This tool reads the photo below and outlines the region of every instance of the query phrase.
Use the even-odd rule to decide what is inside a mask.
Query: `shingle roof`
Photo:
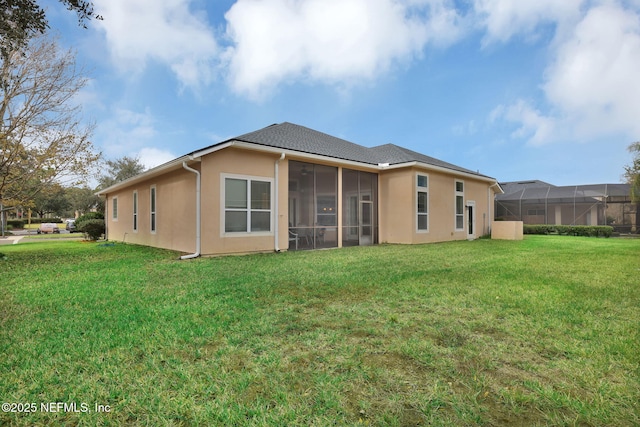
[[[416,162],[463,173],[475,175],[484,179],[494,180],[494,178],[421,154],[393,144],[388,144],[370,148],[366,147],[302,126],[285,122],[280,124],[275,124],[256,131],[241,135],[189,153],[102,190],[96,194],[104,195],[115,189],[182,167],[189,160],[220,148],[225,144],[237,141],[320,156],[371,165],[380,168],[383,164],[398,165]]]
[[[285,122],[281,124],[275,124],[262,129],[233,138],[232,140],[244,141],[267,146],[293,150],[309,154],[313,154],[354,161],[373,164],[378,163],[369,152],[367,148],[333,136],[309,128]]]
[[[375,165],[388,163],[390,165],[414,162],[418,162],[451,170],[486,177],[480,173],[392,144],[387,144],[371,148],[366,147],[299,125],[285,122],[280,124],[276,124],[231,139],[228,141],[242,141],[267,146],[291,150],[311,154]]]
[[[383,145],[371,148],[369,150],[378,156],[378,163],[383,163],[396,164],[412,162],[418,162],[475,175],[480,175],[478,172],[467,169],[417,152],[392,144]]]

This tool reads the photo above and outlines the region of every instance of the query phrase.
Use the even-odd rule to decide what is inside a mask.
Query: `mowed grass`
[[[123,244],[107,245],[72,242],[32,243],[1,248],[8,258],[0,263],[0,401],[38,404],[36,413],[0,413],[0,425],[307,425],[632,426],[640,423],[640,240],[531,236],[519,242],[485,240],[414,246],[387,245],[324,251],[253,255],[178,261],[174,252]],[[75,403],[79,411],[87,404],[88,412],[46,412],[39,405],[51,402]],[[95,412],[95,404],[108,406],[109,412]]]

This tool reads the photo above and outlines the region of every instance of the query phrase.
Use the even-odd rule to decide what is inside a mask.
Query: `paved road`
[[[34,229],[32,230],[11,230],[11,233],[15,236],[19,236],[36,235],[37,231]],[[68,231],[64,229],[60,229],[60,234],[69,234],[69,231]]]
[[[0,245],[16,244],[25,237],[38,235],[36,230],[12,230],[11,233],[13,234],[4,237],[0,237]],[[67,230],[61,229],[59,234],[71,234]],[[74,236],[81,238],[83,233],[74,233]],[[48,240],[47,238],[42,240]]]

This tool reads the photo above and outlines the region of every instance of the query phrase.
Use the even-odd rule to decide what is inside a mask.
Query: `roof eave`
[[[382,171],[414,167],[418,167],[429,170],[451,174],[458,176],[490,183],[496,185],[499,193],[504,194],[503,189],[495,178],[415,161],[392,164],[381,163],[375,164],[344,159],[283,148],[264,145],[235,139],[232,139],[191,153],[146,171],[141,174],[115,184],[96,193],[100,197],[118,190],[146,180],[170,171],[180,169],[184,161],[193,161],[207,155],[230,147],[271,153],[279,155],[283,153],[288,156],[293,156],[304,159],[333,163],[337,163],[341,165],[374,171]]]
[[[185,161],[190,161],[195,160],[195,156],[185,155],[173,160],[148,170],[138,175],[119,182],[99,191],[94,194],[98,196],[105,196],[110,193],[137,183],[154,177],[172,170],[176,170],[182,167],[182,163]]]
[[[95,194],[99,196],[103,196],[114,191],[154,177],[163,173],[181,168],[184,161],[198,161],[202,156],[221,150],[230,146],[234,145],[233,141],[227,141],[182,156],[178,158],[158,166],[128,179],[115,184],[105,189],[101,190]]]
[[[337,163],[341,165],[367,169],[375,171],[380,169],[380,167],[371,163],[361,162],[322,155],[309,153],[301,151],[264,145],[245,141],[234,140],[232,145],[237,148],[252,150],[276,154],[280,154],[284,153],[288,156],[293,156],[304,159],[325,162]]]
[[[429,164],[417,161],[400,163],[378,168],[381,170],[385,170],[400,169],[410,167],[417,167],[438,172],[442,172],[468,178],[496,184],[500,193],[504,192],[495,178],[483,175],[471,173]]]

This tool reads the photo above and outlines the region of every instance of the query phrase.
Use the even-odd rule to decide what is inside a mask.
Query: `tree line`
[[[62,218],[71,218],[91,212],[104,212],[104,200],[94,194],[99,190],[106,188],[116,183],[144,172],[145,169],[138,158],[126,156],[113,160],[103,161],[105,172],[98,179],[97,187],[92,188],[86,185],[78,186],[65,186],[57,182],[50,183],[42,185],[39,192],[30,200],[17,207],[11,216],[17,218],[26,220],[30,210],[32,217],[42,218],[50,216]]]
[[[49,26],[45,11],[36,0],[0,0],[0,216],[3,220],[9,212],[15,217],[22,217],[29,211],[40,217],[51,215],[70,217],[90,211],[104,209],[101,200],[95,195],[96,191],[144,170],[138,159],[128,157],[104,162],[101,154],[92,143],[93,123],[82,116],[82,106],[77,102],[78,96],[88,81],[82,68],[76,63],[75,52],[61,48],[56,38],[48,33]],[[77,14],[79,26],[84,27],[90,19],[103,19],[94,10],[92,2],[81,0],[58,0],[69,10]],[[97,178],[97,188],[90,188],[86,183],[95,182],[98,168],[107,172]]]

